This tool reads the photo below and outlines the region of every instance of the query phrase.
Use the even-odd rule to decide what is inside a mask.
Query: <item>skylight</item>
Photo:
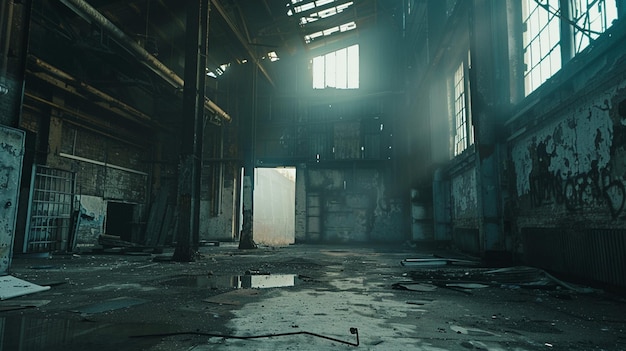
[[[274,62],[279,60],[278,54],[274,51],[270,52],[268,52],[267,54],[268,60],[269,58],[271,62]]]
[[[305,35],[304,39],[307,44],[320,37],[328,36],[334,33],[341,32],[346,32],[351,30],[356,29],[356,23],[353,21],[339,26],[335,26],[324,30],[316,32],[311,34]]]
[[[317,12],[314,12],[300,18],[300,25],[303,26],[309,23],[315,22],[315,21],[333,16],[342,12],[354,4],[354,2],[350,1],[337,6],[332,7],[321,10]],[[325,4],[333,2],[334,1],[325,0],[324,3]],[[318,7],[321,6],[319,1],[316,2]]]
[[[301,0],[291,0],[291,4],[296,6],[291,7],[294,9],[289,9],[287,13],[289,16],[306,11],[311,10],[317,7],[320,7],[334,2],[337,0],[323,0],[311,1],[307,3],[303,3],[305,1]],[[301,3],[301,5],[297,5]],[[286,6],[290,7],[290,5]]]

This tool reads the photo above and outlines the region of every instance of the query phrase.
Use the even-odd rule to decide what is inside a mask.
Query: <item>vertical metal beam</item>
[[[201,183],[204,136],[205,117],[204,112],[204,105],[200,99],[205,96],[205,88],[208,47],[209,24],[210,2],[205,0],[201,5],[200,11],[199,32],[199,38],[197,73],[198,86],[197,93],[199,100],[196,106],[197,110],[196,125],[195,124],[196,138],[194,148],[194,158],[195,164],[194,175],[195,189],[193,207],[193,217],[194,219],[192,228],[193,238],[193,248],[197,251],[199,247],[200,221],[200,195]]]
[[[247,112],[248,118],[245,119],[242,129],[243,142],[244,148],[244,163],[243,194],[243,222],[239,245],[239,249],[252,249],[257,247],[253,237],[253,202],[254,180],[255,158],[255,140],[256,122],[257,100],[257,88],[258,66],[251,66],[251,72],[252,76],[250,89],[249,104]]]
[[[561,13],[560,24],[560,39],[561,61],[561,65],[563,66],[575,56],[575,45],[573,20],[571,8],[571,0],[559,0],[559,9]]]
[[[185,83],[183,91],[182,141],[178,179],[178,219],[177,246],[173,257],[175,261],[187,262],[193,260],[197,244],[193,240],[198,237],[198,223],[197,202],[199,202],[199,192],[198,181],[200,159],[197,150],[202,141],[198,138],[201,134],[198,127],[202,125],[203,116],[198,114],[204,102],[204,86],[200,87],[201,76],[205,75],[204,66],[200,66],[200,48],[204,46],[201,41],[206,34],[201,34],[202,29],[208,28],[208,24],[201,23],[208,20],[208,0],[187,0],[186,11],[185,65],[184,76]],[[201,18],[204,13],[206,18]]]
[[[477,186],[479,213],[479,229],[482,254],[488,258],[502,255],[506,250],[501,207],[501,195],[498,164],[498,156],[499,150],[497,136],[498,118],[502,118],[500,109],[508,103],[508,74],[502,74],[501,70],[505,70],[508,64],[508,53],[506,47],[506,31],[502,30],[503,24],[497,19],[505,17],[506,3],[486,0],[474,0],[470,9],[469,18],[471,67],[470,72],[470,106],[475,130]]]

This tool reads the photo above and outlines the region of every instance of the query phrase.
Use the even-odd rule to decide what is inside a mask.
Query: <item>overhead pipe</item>
[[[113,97],[83,82],[77,81],[74,77],[36,57],[29,57],[34,62],[36,66],[61,79],[64,83],[73,85],[73,86],[81,88],[112,106],[117,107],[130,114],[144,120],[152,120],[149,116],[140,111]]]
[[[10,47],[13,14],[14,4],[14,0],[9,0],[6,6],[6,11],[3,3],[2,12],[2,24],[4,27],[4,17],[6,14],[6,32],[4,35],[5,40],[4,45],[2,49],[2,65],[0,73],[0,95],[4,95],[8,93],[9,89],[6,83],[6,77],[8,70],[8,55]],[[5,28],[0,29],[0,34],[2,34],[2,30]]]
[[[97,10],[83,0],[59,0],[69,8],[97,24],[105,30],[120,44],[126,49],[139,58],[141,62],[166,81],[177,90],[182,91],[184,84],[184,80],[173,71],[157,59],[151,54],[116,26]],[[205,97],[205,107],[216,114],[225,121],[229,122],[233,119],[215,103],[209,99]]]

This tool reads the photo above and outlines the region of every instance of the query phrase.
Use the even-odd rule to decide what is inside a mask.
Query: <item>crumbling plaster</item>
[[[91,247],[97,244],[99,235],[103,234],[104,230],[104,223],[107,211],[107,202],[99,196],[77,195],[76,198],[79,209],[76,228],[76,248]]]
[[[462,173],[452,177],[451,181],[453,209],[453,218],[458,221],[461,220],[475,218],[478,212],[477,187],[476,178],[476,171],[474,167]]]
[[[538,129],[532,129],[519,139],[511,143],[510,147],[517,195],[523,210],[529,207],[537,208],[550,204],[554,212],[567,210],[571,213],[580,213],[584,210],[588,215],[592,209],[597,213],[611,214],[609,218],[616,218],[622,214],[626,198],[624,188],[625,166],[624,140],[622,136],[625,123],[617,111],[619,103],[625,99],[626,81],[622,81],[617,84],[599,91],[578,91],[575,102],[561,109],[553,117],[547,107],[543,110],[536,108],[534,114],[550,120]]]

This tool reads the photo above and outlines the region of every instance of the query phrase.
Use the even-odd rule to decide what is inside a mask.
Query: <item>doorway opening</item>
[[[105,229],[106,234],[114,236],[119,236],[121,240],[125,241],[132,242],[133,224],[133,216],[135,204],[131,204],[118,202],[107,202],[107,211]]]
[[[253,224],[254,242],[262,244],[275,246],[293,244],[295,241],[295,190],[296,170],[293,166],[284,168],[255,168],[255,178],[253,204],[254,211]]]

